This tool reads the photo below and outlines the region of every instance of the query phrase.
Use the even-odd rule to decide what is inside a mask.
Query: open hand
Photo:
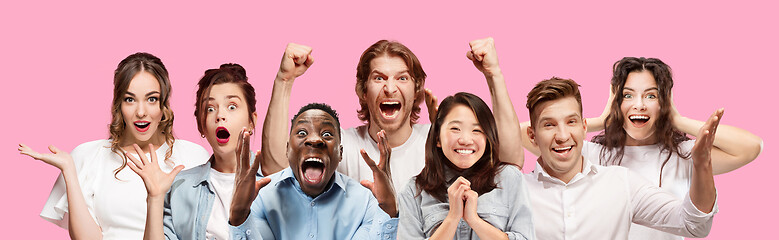
[[[235,179],[235,188],[233,198],[231,204],[229,223],[234,226],[239,226],[247,219],[250,212],[251,205],[257,196],[260,189],[265,186],[270,182],[270,178],[263,178],[257,181],[256,178],[262,156],[259,150],[255,155],[254,163],[250,165],[250,142],[249,138],[250,134],[243,128],[239,136],[236,152],[237,165]]]
[[[438,101],[437,97],[433,94],[431,90],[427,88],[424,89],[425,100],[428,111],[429,117],[431,124],[434,124],[437,117],[438,105]]]
[[[48,147],[51,153],[39,153],[33,150],[28,146],[24,144],[19,144],[18,150],[21,154],[29,156],[37,160],[42,161],[59,169],[64,172],[65,170],[72,169],[74,165],[72,157],[68,152],[62,151],[52,145]]]
[[[711,165],[711,151],[713,147],[714,138],[721,118],[724,113],[724,109],[718,109],[711,115],[701,128],[697,137],[694,145],[691,151],[691,155],[693,160],[693,164],[701,166]]]
[[[395,195],[395,191],[391,176],[390,162],[391,156],[391,148],[389,145],[385,131],[382,130],[377,133],[378,141],[378,146],[380,154],[380,159],[378,165],[368,155],[363,148],[360,152],[365,162],[373,172],[374,182],[367,180],[360,181],[362,185],[370,189],[377,200],[380,206],[386,213],[392,217],[397,217],[398,213]]]
[[[134,150],[141,160],[137,159],[127,152],[125,154],[129,160],[127,166],[133,171],[141,177],[145,185],[149,198],[164,196],[170,188],[175,176],[185,167],[182,165],[178,165],[169,173],[163,172],[160,168],[155,150],[152,144],[149,144],[150,160],[148,160],[141,148],[137,144],[133,144]]]

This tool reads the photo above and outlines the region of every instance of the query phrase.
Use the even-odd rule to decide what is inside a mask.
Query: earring
[[[203,134],[201,134],[201,138],[205,138],[205,135]]]

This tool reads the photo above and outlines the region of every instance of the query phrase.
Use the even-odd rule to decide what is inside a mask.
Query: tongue
[[[307,179],[311,182],[315,182],[315,183],[320,181],[322,177],[322,170],[323,169],[310,167],[306,169],[304,174],[306,178]]]

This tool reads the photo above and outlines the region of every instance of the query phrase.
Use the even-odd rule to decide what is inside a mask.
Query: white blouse
[[[102,231],[104,239],[142,239],[145,225],[147,205],[146,205],[147,191],[141,178],[128,167],[123,168],[115,177],[114,170],[122,165],[122,157],[111,151],[110,140],[97,140],[79,145],[71,153],[75,165],[78,178],[89,212]],[[199,145],[183,140],[175,140],[172,155],[166,163],[164,159],[169,146],[164,143],[156,152],[158,161],[161,168],[164,172],[170,172],[177,165],[184,165],[186,169],[205,163],[210,155],[204,148]],[[64,179],[60,173],[40,215],[44,219],[66,229],[68,228],[68,204]],[[130,154],[138,158],[134,152]]]

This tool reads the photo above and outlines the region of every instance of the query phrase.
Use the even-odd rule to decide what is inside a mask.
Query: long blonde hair
[[[114,83],[112,107],[111,106],[112,119],[109,130],[111,145],[111,150],[122,157],[122,165],[118,168],[114,170],[114,177],[118,179],[117,174],[127,166],[127,158],[121,149],[119,145],[124,133],[126,124],[125,124],[121,109],[121,105],[131,81],[139,72],[144,71],[153,75],[157,80],[160,86],[160,105],[163,115],[159,128],[164,136],[165,141],[169,147],[166,152],[164,161],[170,165],[169,159],[172,155],[173,145],[175,141],[172,129],[173,125],[174,115],[170,107],[171,84],[170,84],[168,72],[164,65],[159,58],[149,53],[140,52],[128,56],[119,63],[114,75]]]

